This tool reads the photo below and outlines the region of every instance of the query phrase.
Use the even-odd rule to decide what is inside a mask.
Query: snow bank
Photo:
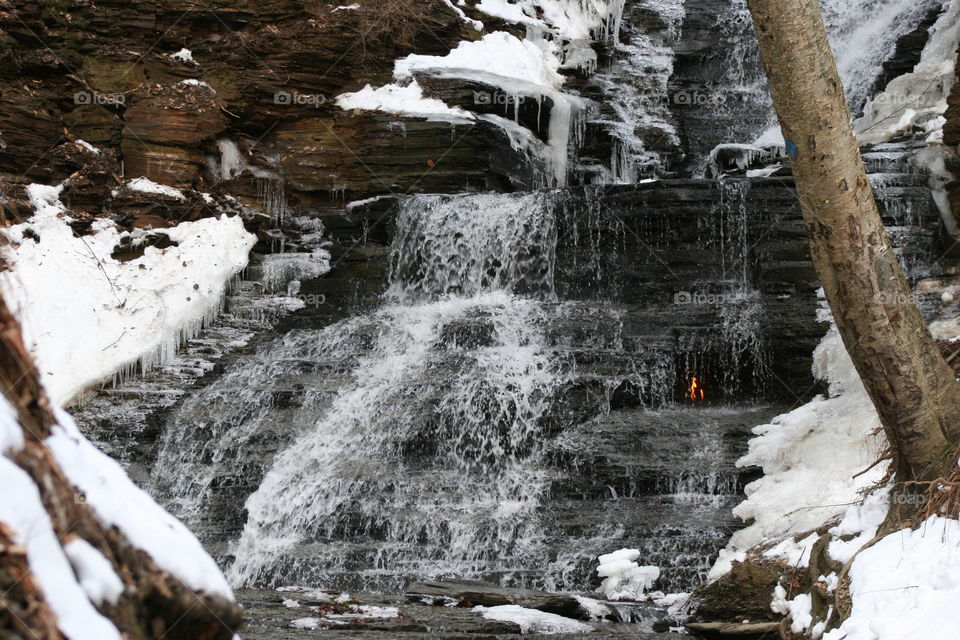
[[[890,488],[875,489],[864,496],[865,489],[876,487],[884,472],[880,467],[854,479],[853,475],[870,465],[878,457],[883,441],[879,420],[834,326],[815,351],[814,373],[829,383],[829,398],[819,398],[754,430],[758,437],[751,440],[749,452],[737,465],[757,464],[764,469],[765,476],[747,487],[747,498],[734,512],[753,521],[749,527],[735,534],[709,574],[713,579],[729,570],[732,560],[745,558],[746,549],[780,540],[763,554],[803,568],[808,565],[810,551],[819,536],[812,534],[798,542],[792,538],[796,533],[817,528],[835,518],[840,521],[827,532],[833,537],[826,550],[833,561],[850,563],[852,614],[840,627],[824,634],[825,622],[814,618],[810,594],[799,594],[790,601],[783,586],[777,586],[772,595],[771,610],[791,617],[791,631],[829,640],[904,640],[960,637],[960,623],[953,611],[960,596],[960,521],[931,516],[918,530],[903,530],[887,536],[869,548],[863,546],[874,539],[888,512]],[[949,339],[960,334],[960,323],[941,321],[930,326],[935,337]],[[837,589],[839,577],[833,574],[819,578],[831,593]]]
[[[218,567],[185,525],[164,510],[147,494],[134,485],[117,462],[101,452],[80,433],[71,416],[62,410],[56,410],[58,424],[45,442],[68,479],[84,494],[85,501],[106,526],[115,526],[137,547],[147,552],[160,567],[168,571],[193,590],[216,594],[232,600],[232,592]]]
[[[217,314],[229,281],[244,268],[256,237],[246,232],[239,217],[210,218],[155,232],[165,234],[177,245],[162,249],[147,247],[142,257],[124,263],[110,256],[121,241],[137,244],[148,235],[145,231],[124,232],[107,220],[96,221],[93,234],[77,237],[68,224],[70,219],[58,198],[61,187],[30,185],[28,193],[37,213],[25,223],[1,230],[11,244],[0,249],[0,255],[12,268],[0,275],[0,289],[23,326],[25,343],[38,362],[43,381],[53,401],[62,406],[85,389],[139,363],[145,368],[172,357],[181,340],[192,335]]]
[[[638,549],[622,549],[611,553],[599,556],[598,560],[600,564],[597,570],[598,575],[604,579],[597,591],[603,593],[610,600],[645,600],[644,592],[652,587],[655,581],[659,578],[660,572],[659,568],[655,566],[640,566],[635,562],[641,555]]]
[[[491,607],[476,606],[473,610],[482,613],[484,618],[494,620],[519,624],[522,633],[556,634],[593,632],[594,628],[591,625],[555,614],[513,605],[502,605]]]
[[[881,427],[877,413],[865,390],[836,329],[832,326],[814,353],[814,373],[818,379],[829,381],[829,398],[818,397],[805,405],[753,430],[757,437],[750,440],[748,453],[736,463],[740,467],[756,465],[763,469],[764,476],[745,487],[747,499],[734,509],[735,514],[751,524],[733,536],[710,572],[711,580],[729,571],[733,560],[743,560],[747,549],[817,528],[845,513],[847,506],[861,501],[861,492],[877,483],[884,473],[881,466],[854,478],[878,458],[883,447],[883,434],[871,435]],[[778,551],[792,558],[798,553],[790,541]]]
[[[853,604],[851,617],[838,628],[827,633],[824,640],[888,640],[943,639],[960,637],[960,618],[956,614],[956,605],[960,600],[960,521],[931,516],[917,531],[906,529],[889,535],[857,556],[850,571]]]

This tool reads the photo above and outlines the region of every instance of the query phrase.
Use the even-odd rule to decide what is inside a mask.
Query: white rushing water
[[[315,396],[293,411],[300,433],[275,459],[246,505],[248,516],[229,575],[235,584],[259,583],[290,575],[328,581],[358,560],[368,574],[417,562],[422,573],[470,575],[489,566],[536,555],[542,542],[536,515],[546,476],[540,460],[542,419],[563,376],[546,347],[541,327],[545,311],[537,299],[516,296],[513,289],[525,288],[541,297],[552,297],[553,219],[540,194],[518,196],[421,197],[407,201],[399,218],[389,302],[371,314],[355,317],[319,331],[295,332],[287,336],[274,360],[335,358],[350,352],[348,372],[332,399]],[[227,428],[220,438],[224,443],[250,437],[268,414]],[[358,336],[365,336],[363,353],[357,351]]]
[[[372,532],[385,541],[365,569],[395,569],[420,557],[433,560],[427,573],[471,574],[496,557],[523,554],[539,542],[535,513],[545,481],[538,457],[539,422],[560,379],[537,330],[539,304],[498,291],[419,304],[386,306],[375,314],[379,331],[369,352],[357,365],[348,384],[321,415],[274,462],[257,491],[247,500],[248,517],[230,574],[237,585],[271,579],[281,569],[311,576],[311,555],[323,549],[322,574],[347,568],[350,541],[327,547],[322,543],[345,533],[356,542]],[[444,333],[459,322],[479,321],[489,333],[480,349],[445,343]],[[372,319],[365,317],[339,324],[315,337],[331,346],[347,339]],[[409,466],[409,448],[424,446],[422,468]],[[300,545],[318,543],[305,558]],[[455,352],[453,358],[444,357],[443,346]]]

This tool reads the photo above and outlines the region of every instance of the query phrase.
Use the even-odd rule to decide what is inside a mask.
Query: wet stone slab
[[[470,608],[442,606],[413,603],[401,596],[363,594],[352,595],[349,602],[333,606],[308,593],[282,592],[263,590],[240,589],[236,593],[237,600],[245,609],[247,624],[240,634],[244,640],[400,640],[499,640],[518,639],[521,635],[520,628],[512,623],[489,620]],[[522,638],[564,640],[587,637],[593,640],[677,640],[677,634],[660,634],[645,632],[640,625],[599,622],[591,624],[596,629],[592,633],[554,634],[523,634]],[[389,618],[356,619],[335,621],[324,618],[324,611],[350,610],[351,605],[374,608],[397,608],[399,616]],[[312,618],[321,620],[316,629],[294,628],[295,621]],[[283,600],[297,601],[300,607],[285,606]]]

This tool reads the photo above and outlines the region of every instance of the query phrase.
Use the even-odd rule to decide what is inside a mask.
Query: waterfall
[[[275,583],[294,580],[330,584],[351,571],[373,586],[379,573],[416,566],[410,573],[425,577],[442,574],[469,575],[546,562],[536,510],[548,479],[542,457],[544,437],[542,422],[556,390],[565,381],[560,358],[547,351],[543,325],[549,310],[539,301],[553,298],[553,214],[543,193],[518,196],[427,196],[408,199],[402,207],[393,252],[391,285],[382,308],[317,331],[293,331],[257,355],[255,364],[229,374],[204,397],[192,399],[178,414],[175,427],[167,431],[155,477],[183,516],[198,518],[208,508],[216,477],[248,447],[267,437],[280,415],[296,429],[269,465],[245,469],[246,482],[263,479],[245,504],[248,514],[230,574],[236,584]],[[294,377],[303,391],[295,401],[278,401],[277,380]],[[299,363],[312,363],[312,372],[301,369]]]
[[[535,511],[544,488],[539,422],[560,379],[556,366],[543,349],[543,337],[537,329],[538,305],[500,290],[418,304],[386,306],[373,316],[378,328],[371,350],[359,360],[348,383],[323,413],[306,404],[300,410],[316,418],[275,460],[256,492],[247,500],[248,517],[230,574],[237,585],[292,580],[328,583],[349,569],[364,545],[377,541],[375,555],[364,557],[364,574],[417,564],[417,573],[426,577],[444,574],[471,575],[511,559],[527,564],[541,540]],[[371,321],[370,317],[338,324],[315,338],[334,348]],[[478,346],[472,346],[470,332],[458,333],[457,324],[477,324],[484,333]]]
[[[401,204],[397,224],[398,231],[393,243],[390,297],[394,299],[412,301],[449,294],[472,296],[484,291],[509,291],[538,294],[546,298],[555,298],[553,276],[555,260],[556,232],[552,208],[545,193],[532,193],[519,196],[484,194],[466,197],[450,196],[425,196],[407,200]]]
[[[688,589],[700,580],[727,534],[730,506],[742,484],[732,462],[738,453],[724,438],[737,411],[673,405],[676,342],[624,337],[631,307],[604,299],[602,289],[610,279],[601,242],[610,233],[624,241],[624,223],[593,206],[592,187],[583,199],[590,211],[581,217],[560,208],[556,193],[411,196],[400,203],[389,259],[389,284],[378,307],[320,329],[295,329],[267,343],[179,407],[166,424],[151,482],[158,497],[193,527],[228,568],[234,585],[305,584],[359,590],[400,590],[412,579],[455,577],[559,589],[587,589],[597,555],[629,544],[641,547],[647,562],[665,565],[662,588]],[[729,200],[719,212],[729,259],[723,277],[741,283],[736,254],[744,249],[742,194],[732,185]],[[587,285],[598,290],[590,301],[558,301],[557,280],[582,271]],[[739,318],[724,319],[717,344],[740,341]],[[559,270],[560,244],[564,261],[583,255]],[[697,451],[697,466],[689,465],[690,450]]]
[[[822,0],[821,9],[839,71],[851,110],[855,117],[860,114],[871,96],[884,65],[894,54],[898,40],[918,27],[929,14],[943,5],[943,0]],[[782,137],[772,115],[770,128],[757,139],[766,142],[776,141]],[[735,0],[741,7],[739,11],[748,13],[745,0]],[[765,81],[757,88],[765,91]]]
[[[746,0],[714,0],[704,3],[684,3],[679,0],[634,0],[626,4],[620,37],[594,77],[597,98],[588,122],[609,138],[609,160],[592,148],[591,163],[581,165],[595,183],[632,183],[641,178],[660,176],[681,167],[696,176],[706,175],[709,152],[719,144],[750,143],[762,147],[782,145]],[[915,31],[943,4],[943,0],[822,0],[821,8],[853,115],[861,114],[902,37]]]
[[[892,56],[899,38],[914,30],[930,13],[943,5],[943,0],[826,0],[821,4],[824,18],[851,109],[855,115],[861,112],[882,70],[883,64]]]

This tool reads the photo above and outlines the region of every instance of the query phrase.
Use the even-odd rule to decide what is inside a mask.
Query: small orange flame
[[[705,400],[705,393],[703,389],[700,384],[698,377],[694,376],[691,381],[689,388],[689,393],[688,398],[694,400]]]

